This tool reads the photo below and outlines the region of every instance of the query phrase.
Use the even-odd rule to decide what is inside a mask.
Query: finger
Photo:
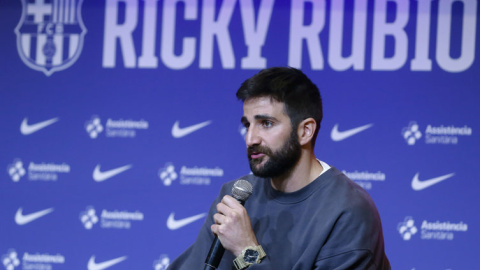
[[[237,209],[233,209],[229,207],[222,203],[217,206],[217,211],[223,216],[218,220],[222,223],[219,224],[227,224],[233,220],[237,220],[242,214],[244,212],[242,209],[242,208]]]
[[[218,229],[219,225],[217,224],[212,224],[211,226],[211,230],[213,234],[218,235]]]
[[[237,209],[241,205],[236,199],[231,196],[227,195],[225,195],[222,199],[222,203],[229,207],[233,209]]]
[[[222,202],[221,201],[218,205],[217,203],[217,212],[222,214],[224,215],[228,215],[232,210],[232,208],[231,208]]]
[[[220,237],[224,236],[226,228],[225,229],[224,225],[214,224],[211,225],[211,230],[213,234],[218,236]]]
[[[240,204],[237,200],[230,196],[226,195],[222,200],[220,208],[223,212],[222,212],[225,216],[230,217],[234,219],[236,219],[238,215],[243,216],[247,214],[245,209],[243,205]]]
[[[213,217],[215,224],[219,224],[218,225],[222,224],[224,220],[224,216],[221,214],[217,213],[213,215]]]

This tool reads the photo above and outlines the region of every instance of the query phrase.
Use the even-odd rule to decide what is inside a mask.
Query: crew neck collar
[[[264,183],[266,192],[268,198],[276,201],[283,204],[293,204],[298,203],[306,199],[325,184],[328,179],[333,175],[334,168],[327,165],[319,176],[313,181],[304,187],[296,191],[287,193],[279,191],[274,189],[271,184],[269,179],[265,179]],[[324,162],[321,162],[323,167]]]

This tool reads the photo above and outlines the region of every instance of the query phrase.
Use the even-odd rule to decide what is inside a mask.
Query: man
[[[247,130],[246,139],[248,159],[253,175],[242,177],[253,185],[253,193],[243,206],[229,195],[233,185],[233,181],[224,185],[217,200],[213,203],[205,223],[201,230],[195,243],[173,262],[168,269],[204,269],[204,262],[216,234],[226,250],[218,269],[299,269],[391,269],[384,251],[384,242],[380,218],[376,207],[368,194],[338,170],[315,157],[314,147],[323,114],[321,97],[318,88],[299,70],[292,68],[269,68],[261,71],[243,83],[237,92],[237,98],[243,101],[244,114],[241,121]]]

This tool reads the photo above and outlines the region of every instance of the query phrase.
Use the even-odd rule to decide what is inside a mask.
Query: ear
[[[316,121],[312,118],[308,118],[299,123],[297,132],[298,134],[298,139],[301,146],[305,145],[311,142],[317,127]]]

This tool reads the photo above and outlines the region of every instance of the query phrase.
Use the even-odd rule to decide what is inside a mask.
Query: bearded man
[[[230,195],[234,181],[224,184],[218,197],[213,204],[195,243],[172,263],[168,269],[202,269],[213,239],[216,235],[226,251],[217,269],[285,270],[324,269],[391,269],[385,253],[381,220],[375,205],[368,193],[334,167],[316,158],[314,148],[323,115],[321,95],[317,87],[300,69],[277,67],[263,70],[245,81],[236,93],[237,98],[243,101],[243,114],[241,121],[247,130],[246,136],[247,156],[253,174],[241,177],[252,184],[254,192],[244,206]]]

